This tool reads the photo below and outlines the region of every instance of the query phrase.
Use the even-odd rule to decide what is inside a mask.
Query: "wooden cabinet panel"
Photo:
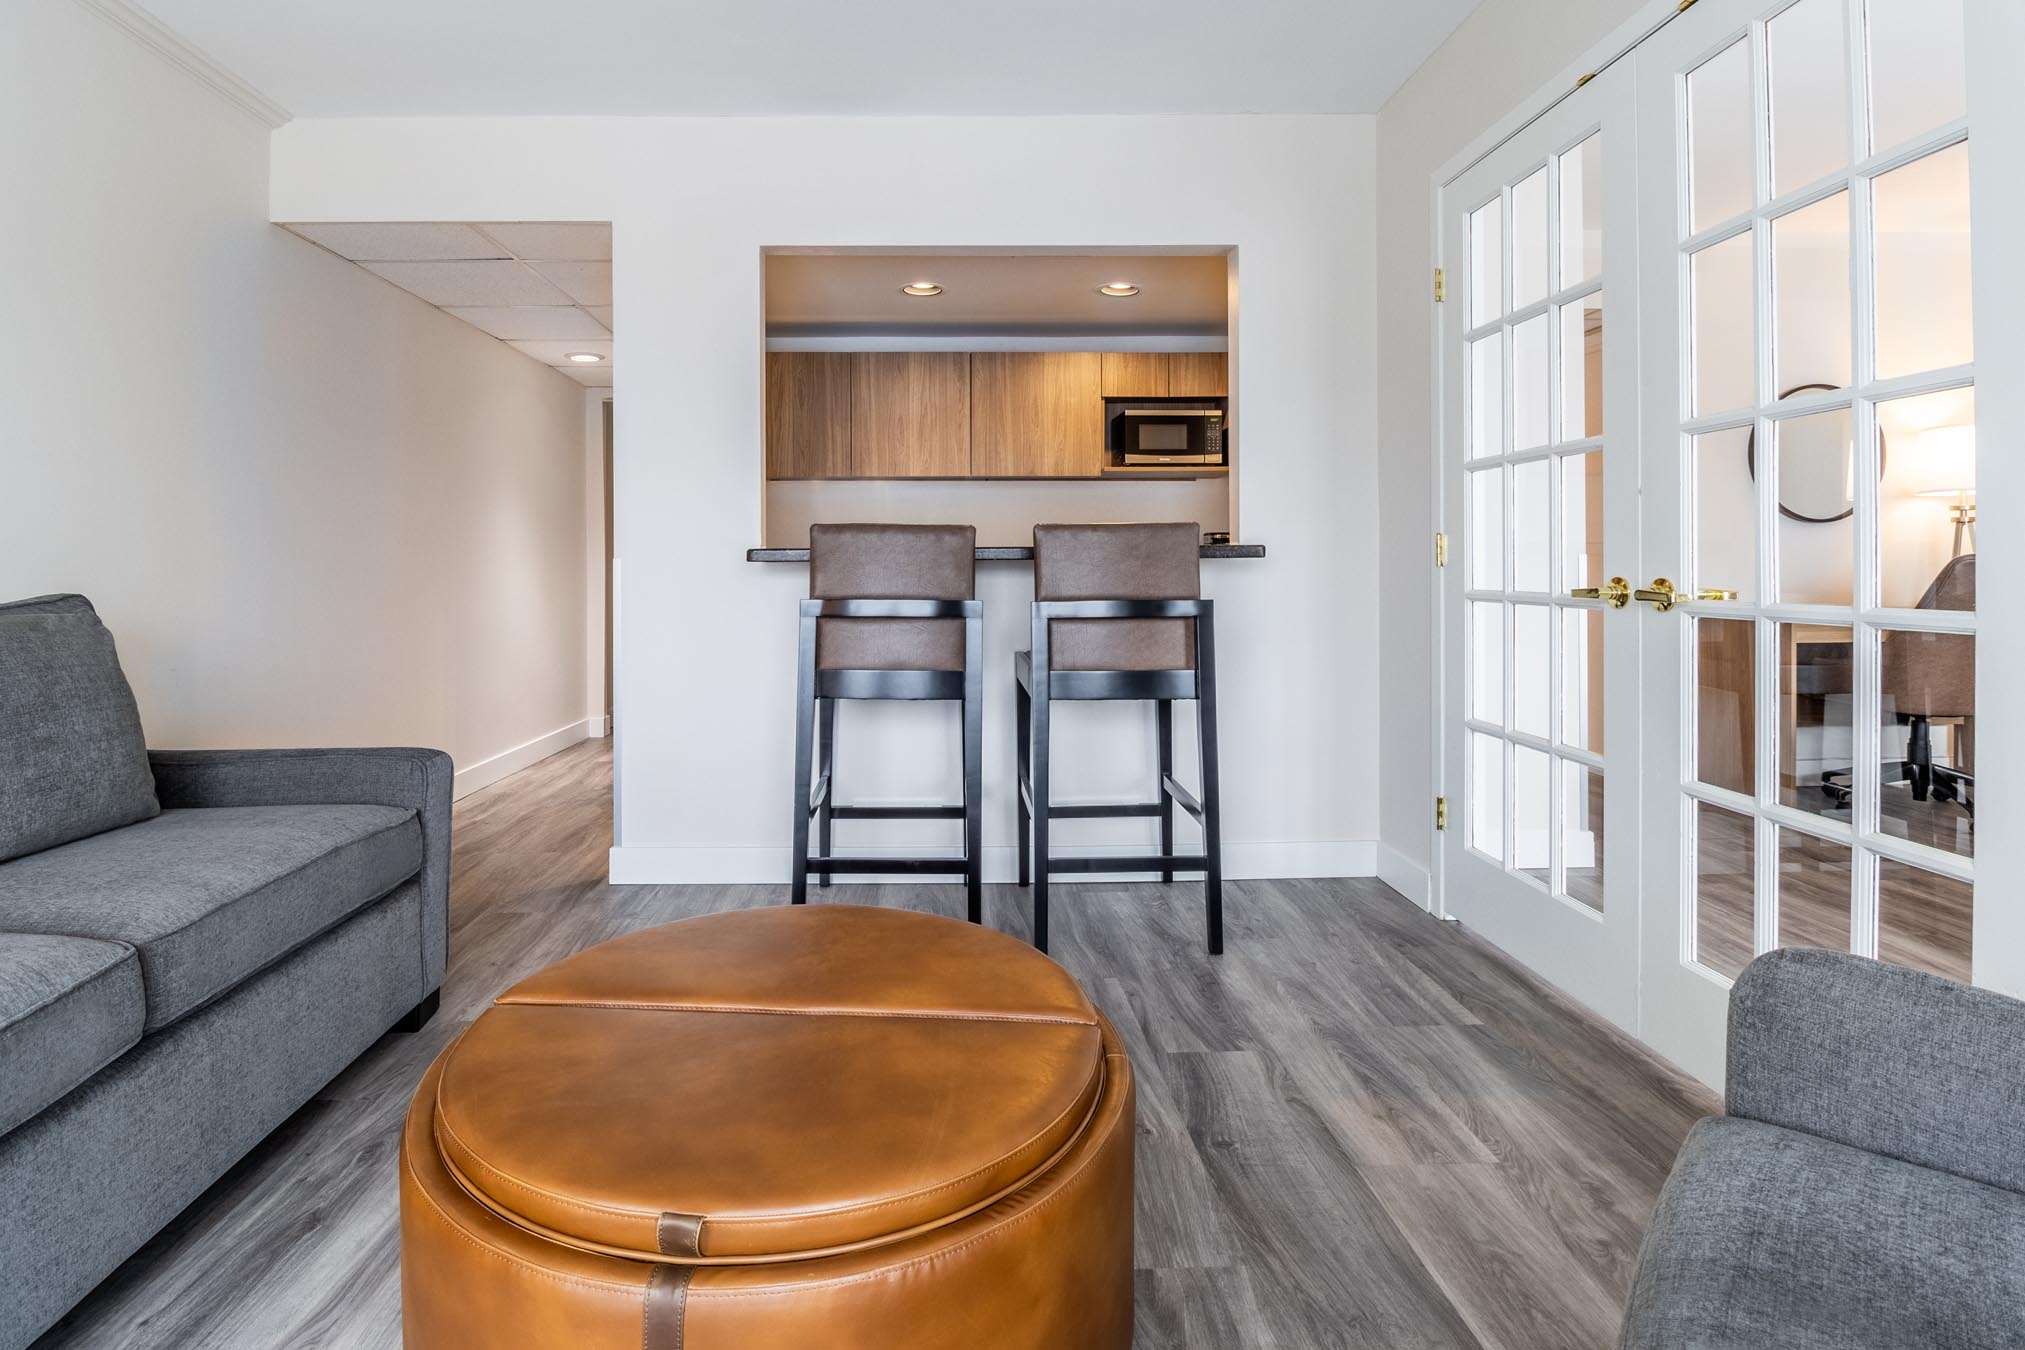
[[[1107,398],[1120,397],[1164,397],[1169,395],[1169,366],[1167,353],[1121,353],[1107,352],[1102,354],[1102,396]]]
[[[855,477],[967,477],[971,472],[970,356],[966,353],[857,353],[852,355],[852,400],[850,422],[851,470]]]
[[[782,352],[765,354],[765,423],[766,471],[769,479],[841,478],[851,473],[850,450],[851,398],[851,355],[846,353]]]
[[[1176,352],[1169,354],[1169,396],[1199,398],[1227,396],[1227,354],[1219,352]]]
[[[971,474],[980,477],[1095,477],[1101,473],[1105,424],[1101,395],[1102,361],[1097,353],[1045,352],[974,353],[971,357]]]

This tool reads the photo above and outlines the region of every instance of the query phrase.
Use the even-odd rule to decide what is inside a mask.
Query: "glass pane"
[[[1550,658],[1550,611],[1545,605],[1513,605],[1513,652],[1510,679],[1512,688],[1513,726],[1516,731],[1543,738],[1550,734],[1551,675]]]
[[[1849,166],[1849,82],[1844,27],[1844,0],[1800,0],[1769,21],[1767,35],[1772,122],[1773,190],[1775,197]]]
[[[1841,192],[1773,221],[1775,340],[1775,377],[1782,397],[1796,387],[1823,384],[1841,387],[1849,384],[1852,358],[1851,326],[1849,193]]]
[[[1602,132],[1597,132],[1560,157],[1560,285],[1562,290],[1600,275],[1602,267]]]
[[[1882,788],[1879,826],[1883,832],[1955,854],[1973,857],[1975,638],[1971,635],[1888,630],[1881,635]],[[1937,608],[1966,608],[1973,605],[1974,561],[1964,560],[1937,580]]]
[[[1598,436],[1603,433],[1603,393],[1602,360],[1603,297],[1600,291],[1561,308],[1562,412],[1561,440],[1575,440]]]
[[[1516,744],[1513,748],[1513,867],[1532,876],[1544,885],[1550,884],[1551,845],[1550,814],[1552,808],[1551,767],[1549,756],[1540,751]]]
[[[1853,604],[1853,518],[1854,464],[1850,410],[1840,409],[1776,422],[1779,496],[1778,555],[1779,599],[1786,603]]]
[[[1848,846],[1817,839],[1796,830],[1778,829],[1778,888],[1777,947],[1813,947],[1846,952],[1852,950],[1852,852]]]
[[[1694,805],[1696,816],[1696,961],[1730,979],[1739,974],[1755,952],[1754,915],[1755,826],[1751,817],[1699,802]]]
[[[1697,415],[1750,406],[1755,402],[1755,304],[1751,234],[1746,232],[1696,253],[1691,260],[1692,307],[1691,330],[1694,372],[1694,409]]]
[[[1866,0],[1865,9],[1869,33],[1870,99],[1874,149],[1885,150],[1966,115],[1965,46],[1961,0]]]
[[[1602,772],[1572,761],[1562,761],[1562,799],[1564,894],[1599,912],[1603,911],[1604,849],[1604,792]]]
[[[1504,720],[1504,665],[1503,605],[1493,602],[1472,602],[1469,607],[1471,618],[1471,716],[1482,722],[1502,725]]]
[[[1513,354],[1512,390],[1514,451],[1521,451],[1545,445],[1549,438],[1549,403],[1551,388],[1548,360],[1549,318],[1543,314],[1512,328]]]
[[[1603,688],[1604,651],[1603,626],[1605,611],[1599,609],[1571,608],[1563,610],[1563,694],[1561,742],[1600,753],[1604,749]]]
[[[1696,232],[1746,211],[1754,201],[1754,141],[1749,43],[1742,39],[1688,75],[1688,129],[1690,145],[1691,230]]]
[[[1548,272],[1549,250],[1546,170],[1544,166],[1512,188],[1512,309],[1516,311],[1545,298],[1548,293]]]
[[[1469,526],[1467,540],[1469,585],[1473,590],[1504,590],[1503,468],[1492,468],[1469,473]]]
[[[1562,560],[1564,589],[1599,585],[1603,577],[1603,451],[1594,451],[1562,458],[1561,463],[1563,490],[1563,547]]]
[[[1545,592],[1550,588],[1550,473],[1548,461],[1539,459],[1512,466],[1513,494],[1511,528],[1513,547],[1513,591]]]
[[[1692,583],[1697,587],[1737,591],[1743,603],[1755,603],[1757,596],[1757,515],[1751,456],[1751,427],[1741,427],[1695,436],[1695,559]]]
[[[1779,626],[1781,725],[1779,729],[1780,801],[1805,812],[1833,815],[1847,822],[1853,764],[1853,631],[1846,626],[1785,623]]]
[[[1503,454],[1503,339],[1501,333],[1494,333],[1470,345],[1470,398],[1471,402],[1470,435],[1470,456],[1475,459]]]
[[[1973,890],[1970,884],[1887,859],[1879,859],[1879,956],[1885,960],[1967,982],[1971,975]]]
[[[1970,363],[1973,358],[1970,246],[1970,193],[1968,151],[1964,142],[1878,177],[1874,182],[1877,314],[1876,321],[1877,372],[1883,378]]]
[[[1755,641],[1753,620],[1695,619],[1697,643],[1698,727],[1697,780],[1748,795],[1755,792]]]
[[[1467,825],[1469,845],[1499,860],[1503,860],[1503,749],[1505,742],[1498,738],[1473,731],[1470,735],[1471,755],[1471,785]]]
[[[1877,417],[1883,452],[1883,474],[1879,497],[1881,603],[1894,607],[1917,607],[1951,558],[1975,552],[1976,454],[1974,390],[1965,388],[1878,404]]]
[[[1491,201],[1473,213],[1470,220],[1471,250],[1471,328],[1479,327],[1501,316],[1503,283],[1502,270],[1502,198]]]

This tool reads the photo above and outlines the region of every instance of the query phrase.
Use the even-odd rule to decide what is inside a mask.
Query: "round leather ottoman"
[[[1064,970],[1017,940],[974,925],[903,911],[820,904],[718,914],[642,932],[584,951],[504,992],[430,1067],[409,1109],[401,1149],[403,1330],[409,1349],[557,1347],[609,1350],[1123,1350],[1132,1342],[1134,1084],[1117,1035]]]

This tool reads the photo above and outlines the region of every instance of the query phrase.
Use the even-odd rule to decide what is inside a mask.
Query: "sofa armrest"
[[[451,826],[452,759],[442,751],[416,748],[336,748],[328,749],[181,750],[149,752],[157,793],[164,809],[262,805],[362,804],[413,808],[422,832],[423,964],[427,989],[440,986],[447,961]]]
[[[1729,1008],[1727,1107],[1730,1114],[1803,1131],[1868,1151],[2025,1193],[2025,1003],[1906,968],[1840,953],[1796,948],[1773,951],[1757,958],[1736,981]]]

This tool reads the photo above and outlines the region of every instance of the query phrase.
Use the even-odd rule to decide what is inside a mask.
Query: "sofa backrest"
[[[57,595],[0,604],[0,862],[152,817],[160,812],[136,702],[120,667],[113,639],[85,596]]]

